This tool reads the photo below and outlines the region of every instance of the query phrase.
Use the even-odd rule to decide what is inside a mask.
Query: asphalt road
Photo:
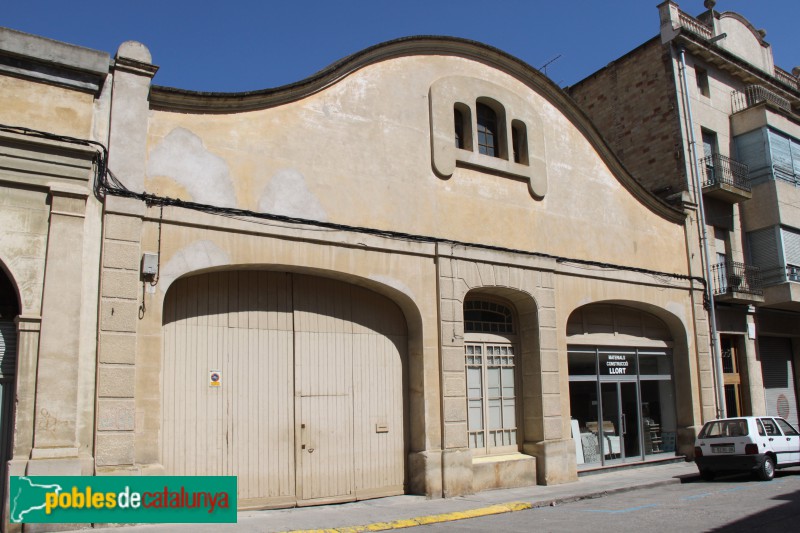
[[[800,469],[795,468],[779,472],[771,483],[756,481],[746,476],[729,476],[709,483],[693,477],[679,484],[613,495],[550,507],[420,527],[419,533],[438,531],[523,532],[622,532],[633,531],[650,533],[663,532],[677,533],[703,531],[747,532],[760,531],[775,533],[787,533],[800,530]]]

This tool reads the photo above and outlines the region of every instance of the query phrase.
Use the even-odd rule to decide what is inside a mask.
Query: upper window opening
[[[709,81],[708,74],[706,70],[696,67],[695,69],[696,81],[698,92],[704,96],[708,97],[710,96]]]
[[[480,153],[494,157],[500,157],[497,113],[492,108],[485,104],[477,103],[477,121],[478,145]]]
[[[472,117],[469,106],[461,103],[456,103],[453,110],[454,114],[455,146],[461,149],[472,150]]]
[[[494,302],[475,300],[469,300],[464,303],[464,322],[465,332],[470,333],[502,333],[509,334],[514,333],[512,312],[507,306]]]
[[[513,158],[514,162],[527,165],[528,163],[527,140],[527,131],[524,123],[518,120],[512,120],[512,140]]]
[[[464,126],[463,115],[461,111],[456,108],[454,112],[455,144],[456,148],[464,148],[464,133],[463,135]]]

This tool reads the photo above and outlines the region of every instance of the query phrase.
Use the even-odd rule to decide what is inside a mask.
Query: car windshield
[[[748,434],[748,425],[746,419],[731,419],[727,420],[718,420],[707,423],[700,432],[699,438],[718,438],[744,436]]]

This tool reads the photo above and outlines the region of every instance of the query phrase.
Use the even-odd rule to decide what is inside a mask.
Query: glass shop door
[[[598,436],[605,465],[628,460],[641,460],[640,429],[638,388],[636,381],[617,381],[615,382],[601,382],[601,424],[602,430],[598,428]]]

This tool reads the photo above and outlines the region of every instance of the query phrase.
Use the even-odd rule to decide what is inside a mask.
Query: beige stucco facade
[[[276,432],[249,437],[250,455],[286,446],[294,466],[279,488],[254,488],[248,506],[271,507],[355,499],[405,491],[434,497],[463,495],[487,488],[571,482],[577,479],[576,450],[572,435],[567,323],[576,311],[605,303],[666,325],[667,339],[658,341],[671,352],[678,455],[689,454],[698,425],[713,412],[713,383],[701,284],[685,243],[694,219],[656,199],[626,172],[586,117],[557,86],[522,62],[484,45],[448,38],[412,38],[372,47],[294,86],[243,95],[205,94],[151,86],[155,70],[148,50],[139,43],[123,43],[111,67],[93,89],[51,86],[47,81],[11,73],[0,77],[0,94],[15,104],[0,111],[0,122],[100,142],[108,147],[108,168],[128,191],[108,190],[99,198],[93,193],[95,147],[50,140],[23,142],[26,151],[36,142],[68,151],[84,165],[67,188],[33,170],[24,175],[0,170],[4,222],[0,237],[0,259],[20,298],[16,425],[11,473],[175,475],[174,454],[188,442],[174,435],[170,401],[223,401],[205,384],[187,400],[178,386],[193,353],[249,354],[230,378],[224,369],[222,389],[249,401],[260,387],[272,390],[278,382],[244,384],[250,367],[284,352],[295,380],[277,405],[262,404],[225,422],[234,434],[272,414],[287,415]],[[473,447],[465,348],[475,338],[465,323],[465,301],[498,301],[513,317],[515,438],[501,453]],[[372,378],[357,378],[337,394],[318,391],[335,385],[327,375],[307,385],[308,363],[322,365],[322,348],[305,348],[306,333],[352,346],[369,320],[325,309],[342,298],[304,304],[312,285],[322,294],[343,294],[361,314],[388,317],[368,334],[390,340],[388,356],[398,363],[395,374],[378,367],[375,375],[401,392],[400,425],[366,413],[358,399]],[[308,396],[345,396],[353,412],[331,431],[353,432],[353,447],[385,437],[402,460],[382,467],[377,452],[366,469],[393,468],[401,483],[362,487],[361,466],[347,466],[335,489],[305,473],[315,429],[306,427]],[[498,114],[498,155],[478,151],[476,109],[485,104]],[[220,275],[238,285],[218,288],[224,312],[205,304],[183,314],[166,311],[187,301],[210,302],[195,283]],[[290,348],[202,343],[215,331],[229,336],[234,329],[241,339],[286,338]],[[294,297],[286,311],[264,304],[277,274],[285,274]],[[466,129],[476,144],[455,147],[452,112],[456,104],[470,116]],[[330,357],[356,368],[361,356],[356,348],[331,348]],[[596,343],[611,346],[651,342],[644,338],[598,334]],[[144,253],[157,255],[158,274],[144,277],[140,265]],[[193,458],[179,467],[195,473],[223,473]],[[299,326],[306,315],[317,317],[318,327]],[[207,380],[210,367],[187,379]],[[293,327],[272,318],[293,315]],[[5,132],[10,147],[22,134]],[[229,464],[224,474],[245,475]],[[47,113],[57,107],[61,123]]]

